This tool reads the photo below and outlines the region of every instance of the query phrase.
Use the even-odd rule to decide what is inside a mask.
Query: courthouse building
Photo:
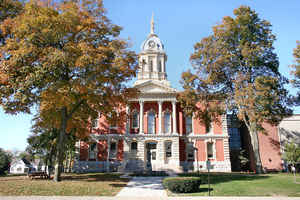
[[[210,127],[206,127],[192,116],[186,116],[177,100],[179,91],[173,88],[167,78],[166,68],[167,58],[163,43],[154,31],[154,23],[152,18],[150,33],[141,46],[141,51],[138,56],[139,68],[136,81],[132,87],[139,89],[140,93],[138,97],[130,100],[130,104],[126,106],[126,111],[129,117],[123,125],[110,125],[102,115],[95,122],[88,142],[79,141],[77,144],[78,154],[78,158],[74,165],[74,170],[78,172],[91,171],[146,171],[151,169],[159,171],[164,170],[177,172],[182,171],[187,171],[206,170],[206,163],[209,158],[213,166],[212,171],[218,171],[227,172],[231,171],[231,167],[229,155],[229,146],[226,116],[220,116],[219,122],[213,122]]]

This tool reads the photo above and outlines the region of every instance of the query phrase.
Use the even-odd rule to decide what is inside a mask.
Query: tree
[[[293,165],[294,167],[297,162],[300,162],[300,148],[299,146],[294,143],[296,142],[292,142],[290,143],[286,143],[284,147],[284,150],[283,159],[287,161],[288,163]]]
[[[293,70],[292,73],[294,77],[295,78],[291,81],[294,87],[300,89],[300,41],[297,41],[297,46],[293,51],[293,55],[295,59],[295,63],[292,65],[291,66]],[[300,92],[299,90],[297,96],[294,97],[293,100],[294,105],[300,105]]]
[[[288,94],[284,86],[288,81],[279,72],[279,62],[273,46],[275,38],[271,31],[271,25],[268,21],[260,19],[255,11],[246,6],[242,6],[234,10],[235,17],[224,17],[222,23],[213,27],[213,34],[203,39],[194,45],[194,51],[190,58],[193,67],[193,71],[188,71],[182,74],[182,80],[185,91],[181,101],[185,101],[187,97],[192,96],[189,109],[197,113],[203,113],[198,116],[207,119],[203,121],[210,121],[216,118],[217,114],[227,111],[237,115],[239,119],[245,123],[250,133],[251,139],[252,148],[253,146],[257,174],[262,172],[261,160],[259,152],[258,132],[264,132],[263,123],[277,124],[285,117],[291,114],[291,110],[287,106],[287,98]],[[191,106],[200,101],[209,101],[213,103],[204,102],[208,108],[203,108],[199,110],[197,106]],[[224,102],[223,106],[216,108],[216,103]]]
[[[11,160],[11,156],[1,148],[0,149],[0,175],[4,174],[9,168]]]
[[[54,181],[60,181],[64,150],[64,145],[67,139],[66,135],[75,129],[77,137],[82,137],[89,133],[90,118],[96,118],[100,112],[104,115],[116,112],[117,108],[124,106],[128,98],[135,94],[134,90],[127,89],[126,82],[136,74],[136,56],[134,52],[128,50],[127,42],[118,38],[121,28],[111,23],[105,15],[102,0],[84,0],[80,1],[68,0],[58,3],[54,1],[46,5],[38,0],[27,2],[22,13],[9,21],[5,20],[1,25],[4,36],[12,35],[0,49],[2,62],[0,68],[0,103],[6,113],[15,114],[22,112],[29,113],[34,106],[44,123],[49,123],[59,131],[57,150]]]
[[[0,23],[3,23],[6,19],[8,23],[10,19],[15,17],[16,16],[21,12],[22,12],[23,4],[21,1],[15,0],[0,0]],[[0,45],[4,44],[5,42],[6,36],[5,38],[1,31],[0,29]],[[9,35],[5,35],[8,37],[9,37]]]

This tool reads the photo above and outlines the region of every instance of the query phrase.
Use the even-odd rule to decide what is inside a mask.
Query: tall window
[[[186,130],[186,134],[189,134],[193,132],[192,127],[192,116],[186,116],[185,120]]]
[[[148,125],[148,134],[154,134],[155,132],[155,115],[153,111],[150,111],[148,114],[148,123],[147,121]]]
[[[97,148],[97,144],[95,143],[93,143],[89,145],[89,159],[95,159],[96,158]]]
[[[139,126],[139,113],[135,111],[134,113],[133,111],[132,118],[132,128],[138,128]]]
[[[111,142],[110,147],[110,156],[111,158],[115,158],[116,156],[116,151],[117,147],[116,149],[117,145],[116,142]]]
[[[172,142],[170,141],[166,141],[165,144],[165,157],[167,158],[172,157]]]
[[[165,112],[164,117],[164,132],[166,133],[170,133],[171,131],[171,116],[170,112]]]
[[[207,157],[208,159],[213,158],[213,143],[212,142],[208,142],[207,145]]]
[[[190,160],[194,160],[194,148],[193,143],[187,143],[187,159]]]

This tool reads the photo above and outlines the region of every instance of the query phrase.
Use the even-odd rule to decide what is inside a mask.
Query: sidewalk
[[[300,197],[165,197],[151,196],[152,195],[145,197],[103,197],[84,196],[80,197],[76,196],[8,196],[0,196],[0,200],[150,200],[202,200],[300,200]]]
[[[127,186],[122,189],[116,196],[117,197],[158,197],[162,198],[163,197],[167,198],[167,194],[162,185],[162,181],[163,177],[134,177],[127,185]]]

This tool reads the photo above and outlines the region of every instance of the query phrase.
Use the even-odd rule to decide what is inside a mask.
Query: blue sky
[[[290,70],[288,66],[293,63],[292,51],[296,46],[296,40],[300,40],[300,28],[299,24],[300,14],[299,10],[300,6],[299,0],[280,1],[268,0],[211,0],[207,1],[199,0],[190,0],[186,1],[178,0],[104,0],[104,5],[107,10],[107,15],[112,22],[123,27],[121,38],[128,39],[132,49],[138,53],[140,50],[140,46],[150,32],[150,22],[152,13],[154,13],[155,27],[155,31],[164,44],[166,52],[168,56],[167,66],[167,73],[173,87],[180,89],[181,87],[179,82],[182,72],[190,68],[189,57],[193,50],[193,44],[212,33],[212,26],[221,23],[223,16],[233,16],[233,10],[241,5],[248,5],[258,13],[260,18],[270,21],[273,26],[273,32],[276,36],[275,48],[279,58],[281,73],[290,78]],[[32,116],[23,114],[19,115],[6,115],[0,108],[0,147],[6,149],[17,149],[24,150],[27,144],[26,139],[30,133],[31,121]],[[295,113],[300,114],[300,108],[295,108]],[[295,93],[295,89],[289,87],[291,93]]]

